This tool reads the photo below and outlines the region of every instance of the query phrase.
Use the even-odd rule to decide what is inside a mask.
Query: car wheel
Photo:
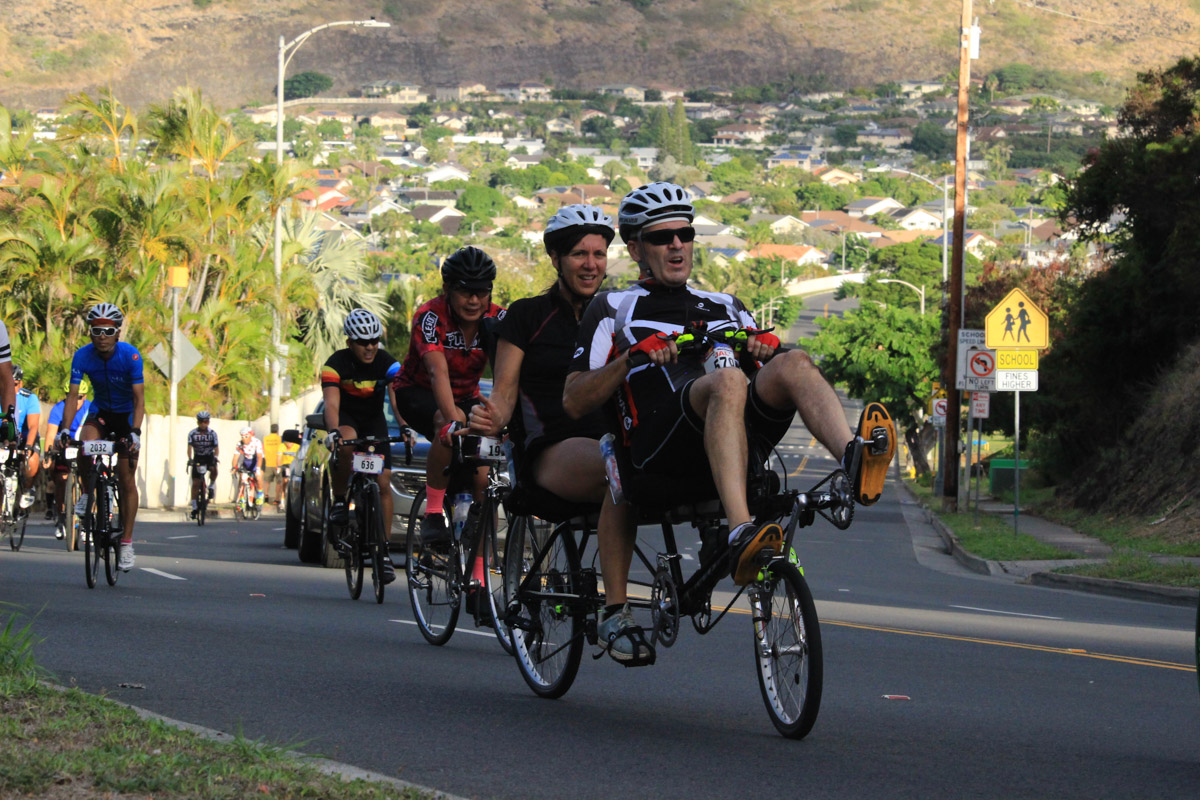
[[[284,509],[285,507],[285,527],[284,546],[289,549],[293,549],[297,548],[301,537],[302,525],[302,519],[293,512],[293,505],[290,501],[290,496],[291,492],[290,489],[285,495]],[[303,490],[301,487],[300,494],[300,498],[303,499]]]
[[[324,520],[327,515],[330,500],[326,491],[322,490],[322,513],[320,521],[311,519],[308,513],[308,498],[302,495],[303,518],[301,527],[298,551],[300,561],[304,563],[321,563],[322,559],[324,543]]]

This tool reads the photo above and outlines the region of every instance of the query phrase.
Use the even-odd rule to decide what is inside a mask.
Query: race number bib
[[[484,459],[495,460],[505,460],[506,457],[502,445],[502,440],[496,438],[486,437],[481,437],[479,447],[479,457]]]
[[[7,448],[0,448],[0,464],[6,463],[9,460],[11,451]]]
[[[87,455],[91,456],[102,455],[112,455],[114,452],[114,443],[107,440],[93,440],[82,443],[83,451]]]
[[[195,467],[196,474],[201,476],[206,474],[208,469],[207,465],[199,465]]]
[[[383,472],[385,457],[381,454],[355,453],[353,457],[353,469],[355,472],[368,474],[379,474]]]
[[[72,460],[76,458],[79,452],[79,448],[75,446],[65,447],[64,454],[66,460]]]

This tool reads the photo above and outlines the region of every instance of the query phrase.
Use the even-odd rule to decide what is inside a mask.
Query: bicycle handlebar
[[[409,428],[404,425],[399,436],[377,437],[362,437],[351,439],[338,439],[339,445],[352,447],[387,445],[394,443],[403,442],[405,446],[406,460],[406,465],[412,465],[412,448],[407,435]]]
[[[736,349],[745,350],[750,337],[773,331],[774,325],[765,329],[745,328],[728,328],[712,331],[708,329],[706,323],[701,321],[695,323],[681,331],[670,333],[656,333],[655,336],[662,341],[674,341],[679,353],[703,353],[716,344],[725,344]],[[640,366],[650,363],[649,355],[641,351],[630,354],[629,359],[631,366]],[[775,352],[782,351],[784,347],[778,347]]]

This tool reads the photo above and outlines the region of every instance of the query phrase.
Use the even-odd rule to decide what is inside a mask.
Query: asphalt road
[[[22,552],[0,552],[0,599],[33,615],[39,661],[59,682],[102,693],[176,719],[285,744],[461,796],[509,798],[614,797],[931,797],[1191,797],[1200,776],[1200,706],[1192,653],[1194,610],[1034,587],[967,572],[940,551],[940,542],[895,486],[889,486],[878,506],[858,510],[854,525],[844,533],[823,522],[801,532],[797,545],[822,618],[826,684],[820,716],[809,738],[795,743],[775,734],[758,693],[748,617],[732,613],[705,637],[684,625],[678,643],[649,668],[631,669],[585,656],[577,682],[563,699],[535,698],[489,633],[461,630],[441,649],[426,644],[415,628],[402,580],[391,586],[384,605],[348,599],[341,572],[303,565],[282,544],[282,519],[276,515],[251,523],[139,523],[136,538],[138,566],[114,587],[85,588],[82,555],[66,553],[45,524],[32,524]],[[834,465],[797,425],[781,447],[790,479],[804,485]]]

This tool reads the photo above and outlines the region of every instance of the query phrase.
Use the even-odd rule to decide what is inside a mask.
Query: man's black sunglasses
[[[639,237],[641,241],[647,244],[658,246],[666,246],[672,244],[677,236],[682,244],[694,241],[696,234],[694,227],[686,226],[679,228],[673,228],[642,232]]]
[[[380,338],[373,338],[371,339],[351,339],[352,342],[358,345],[363,346],[367,346],[376,345],[380,343]]]

